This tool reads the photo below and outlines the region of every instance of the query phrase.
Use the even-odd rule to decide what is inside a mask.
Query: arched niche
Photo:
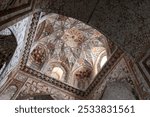
[[[47,49],[43,44],[39,43],[37,43],[37,45],[36,43],[34,47],[33,45],[33,49],[32,47],[29,58],[27,64],[28,66],[34,69],[41,70],[41,69],[48,58]]]
[[[137,97],[135,93],[129,84],[125,82],[116,81],[114,82],[108,82],[106,86],[103,94],[101,98],[103,100],[136,100],[137,98]]]
[[[0,96],[0,100],[8,100],[12,99],[18,89],[17,86],[13,85],[9,86]]]
[[[94,74],[97,75],[98,72],[100,72],[100,71],[107,61],[108,56],[107,56],[107,52],[106,49],[104,47],[100,47],[98,49],[94,47],[92,50],[92,53],[97,54],[97,56],[95,57],[94,65],[93,66],[94,66]],[[103,57],[106,57],[104,61]],[[98,50],[96,51],[96,49]],[[94,50],[95,50],[95,51]],[[103,61],[102,61],[103,60]],[[102,63],[103,62],[103,63]]]
[[[96,75],[99,71],[100,73],[100,71],[103,67],[107,61],[108,57],[106,51],[107,50],[103,50],[99,55],[97,58],[96,62],[95,63],[95,73]]]
[[[100,64],[100,68],[102,68],[107,61],[107,56],[106,55],[102,57],[101,60]]]
[[[68,82],[68,80],[69,70],[67,66],[61,62],[55,61],[56,62],[52,61],[54,62],[51,61],[49,62],[43,67],[42,72],[46,75],[48,76],[56,79],[64,82]]]
[[[7,28],[7,29],[0,31],[0,76],[10,61],[17,47],[17,41],[14,35],[11,31],[11,30]]]
[[[64,73],[62,69],[59,67],[54,67],[52,70],[50,77],[57,78],[55,79],[61,80]]]
[[[92,68],[91,68],[87,66],[81,66],[75,70],[70,74],[73,74],[69,76],[71,77],[70,83],[75,87],[81,90],[85,90],[89,85],[93,79],[92,75],[93,77],[93,72]]]

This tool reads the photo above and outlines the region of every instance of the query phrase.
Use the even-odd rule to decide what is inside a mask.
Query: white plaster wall
[[[15,52],[12,58],[6,68],[2,75],[1,74],[0,81],[1,79],[0,83],[0,87],[3,85],[8,78],[8,74],[18,65],[20,59],[23,52],[23,50],[25,42],[25,36],[27,27],[30,21],[30,17],[28,17],[24,19],[13,25],[9,27],[15,36],[17,40],[17,47]]]

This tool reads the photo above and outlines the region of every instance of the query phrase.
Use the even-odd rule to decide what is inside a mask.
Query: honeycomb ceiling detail
[[[101,33],[89,26],[75,19],[68,17],[52,13],[47,15],[42,14],[37,28],[36,33],[34,37],[34,41],[32,45],[28,59],[27,66],[31,67],[31,68],[40,72],[50,77],[58,76],[54,78],[81,90],[85,90],[90,84],[94,79],[94,78],[97,73],[97,69],[99,70],[101,69],[98,61],[100,61],[103,55],[104,52],[106,57],[107,54],[106,49],[106,40],[105,36],[101,34]],[[54,70],[56,68],[60,68],[61,74],[61,75]]]

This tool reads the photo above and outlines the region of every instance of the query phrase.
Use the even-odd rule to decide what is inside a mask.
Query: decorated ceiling
[[[27,65],[33,69],[38,71],[48,76],[56,79],[72,86],[79,89],[84,90],[88,87],[93,80],[94,78],[101,69],[107,60],[108,57],[107,52],[107,48],[108,48],[107,44],[106,37],[96,30],[80,21],[77,20],[72,18],[60,15],[54,13],[46,15],[43,13],[40,20],[38,24],[38,29],[37,27],[36,33],[34,37],[34,41],[32,45],[28,59]]]

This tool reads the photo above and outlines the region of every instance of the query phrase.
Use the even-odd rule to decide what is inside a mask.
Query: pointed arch
[[[7,29],[0,31],[0,75],[4,70],[5,68],[8,64],[13,56],[13,54],[14,54],[17,47],[17,42],[16,38],[12,32],[8,27]]]

